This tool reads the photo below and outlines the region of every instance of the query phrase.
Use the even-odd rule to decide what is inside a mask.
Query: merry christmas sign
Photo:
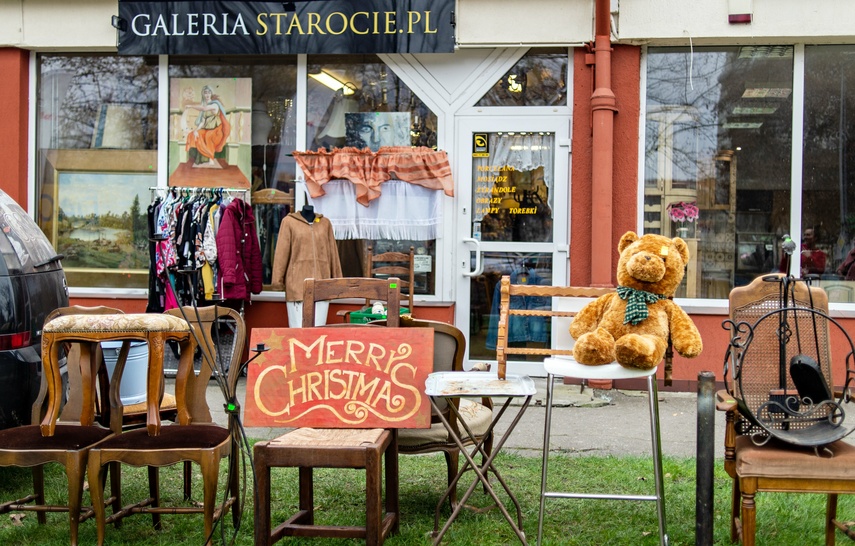
[[[245,407],[245,425],[251,427],[393,428],[428,428],[430,424],[430,404],[424,392],[426,378],[433,368],[433,330],[428,328],[338,327],[313,328],[257,328],[252,330],[251,341],[253,347],[263,343],[269,350],[250,363],[248,368]]]

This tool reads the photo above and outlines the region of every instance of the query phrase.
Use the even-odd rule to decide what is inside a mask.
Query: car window
[[[0,230],[0,254],[3,258],[0,262],[0,274],[5,275],[16,273],[19,273],[21,269],[21,262],[16,250],[11,243],[9,237]]]
[[[35,267],[39,265],[41,271],[57,269],[61,267],[55,251],[50,242],[38,226],[17,203],[6,194],[0,190],[0,252],[8,272],[25,273],[33,273]]]

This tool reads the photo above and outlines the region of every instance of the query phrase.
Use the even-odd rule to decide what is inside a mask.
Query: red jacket
[[[218,264],[219,285],[221,296],[226,299],[250,300],[250,293],[257,294],[262,291],[262,261],[253,212],[250,206],[240,199],[236,199],[224,209],[216,236]]]

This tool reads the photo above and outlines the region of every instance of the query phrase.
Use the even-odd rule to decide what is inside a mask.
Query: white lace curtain
[[[441,221],[441,192],[399,180],[390,180],[382,184],[382,196],[369,202],[367,206],[358,203],[355,185],[348,180],[330,180],[323,187],[326,194],[316,197],[309,197],[309,201],[317,211],[327,217],[332,223],[336,240],[356,239],[432,240],[437,238],[437,229]]]

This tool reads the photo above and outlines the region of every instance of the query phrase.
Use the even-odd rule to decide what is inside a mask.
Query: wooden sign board
[[[428,428],[430,424],[430,404],[424,392],[427,375],[433,371],[433,330],[429,328],[340,327],[338,328],[254,328],[251,334],[251,347],[263,343],[270,349],[248,365],[244,420],[247,427],[389,428]]]

